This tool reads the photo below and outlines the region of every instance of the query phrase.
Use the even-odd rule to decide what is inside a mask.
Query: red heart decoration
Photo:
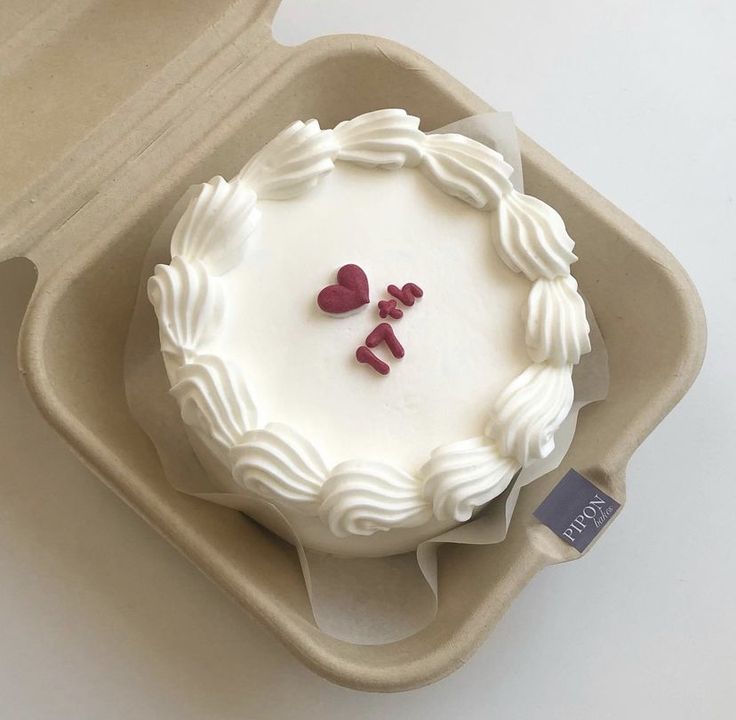
[[[369,284],[365,273],[358,265],[348,264],[341,267],[337,273],[337,284],[329,285],[321,290],[317,298],[318,305],[324,312],[332,314],[342,314],[355,310],[369,302]]]

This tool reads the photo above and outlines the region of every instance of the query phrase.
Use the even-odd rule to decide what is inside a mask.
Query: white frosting
[[[425,154],[422,170],[430,180],[448,194],[458,198],[478,209],[496,209],[504,196],[515,192],[509,178],[514,170],[498,152],[467,137],[455,134],[427,136],[425,142]]]
[[[284,130],[260,152],[255,155],[239,174],[238,178],[245,184],[253,189],[261,200],[281,200],[295,197],[315,186],[321,176],[329,172],[334,168],[333,159],[337,153],[338,148],[331,131],[321,131],[316,120],[311,120],[306,123],[299,121],[293,123]]]
[[[335,466],[322,491],[323,501],[318,514],[337,538],[352,535],[370,535],[377,531],[386,531],[400,527],[415,527],[425,524],[432,516],[432,508],[422,495],[422,485],[420,479],[388,465],[376,462],[348,461]]]
[[[551,278],[570,275],[569,265],[577,260],[572,251],[574,243],[567,233],[563,221],[555,210],[536,198],[516,192],[512,192],[505,196],[498,209],[499,225],[499,233],[494,237],[498,254],[512,270],[523,273],[532,281],[540,277]]]
[[[171,393],[179,402],[183,422],[199,431],[207,438],[212,438],[226,449],[241,443],[248,430],[258,425],[257,413],[239,368],[232,363],[214,355],[200,355],[197,359],[178,368],[176,372],[176,382],[172,385]]]
[[[163,319],[160,325],[160,337],[162,352],[174,355],[181,365],[195,355],[197,350],[213,339],[220,331],[223,319],[224,301],[220,280],[209,275],[199,259],[188,262],[176,255],[169,265],[156,265],[154,275],[148,281],[148,296],[156,311],[158,317]]]
[[[241,486],[259,496],[279,503],[293,505],[306,514],[316,515],[320,504],[320,493],[328,473],[327,468],[316,450],[302,437],[286,425],[270,423],[265,429],[253,431],[244,435],[241,442],[230,450],[233,476]]]
[[[539,200],[516,192],[508,180],[511,169],[497,152],[459,135],[423,135],[415,119],[400,110],[380,110],[322,131],[315,121],[293,123],[255,156],[229,184],[220,177],[204,185],[172,235],[172,265],[157,267],[148,292],[157,313],[167,371],[185,423],[196,432],[195,450],[227,471],[242,491],[275,503],[311,547],[355,554],[384,554],[404,550],[444,528],[468,519],[475,510],[503,491],[521,466],[552,451],[555,433],[572,404],[571,368],[589,348],[584,306],[569,272],[573,245],[558,214]],[[418,282],[426,294],[395,328],[408,353],[385,378],[352,360],[354,349],[378,321],[374,306],[340,321],[320,313],[313,302],[319,289],[335,279],[328,274],[349,261],[362,265],[370,277],[373,304],[388,283]],[[447,195],[462,199],[467,206],[440,195],[409,169],[414,167]],[[375,175],[366,170],[350,170],[349,164],[402,172]],[[378,531],[397,540],[385,542],[369,537]],[[256,392],[255,402],[245,385],[245,375]]]
[[[210,273],[219,275],[236,266],[240,261],[245,251],[245,241],[256,226],[260,216],[256,207],[257,197],[254,192],[236,179],[229,183],[219,176],[201,186],[200,194],[193,199],[174,230],[171,245],[172,258],[179,257],[186,258],[188,262],[202,261]]]
[[[577,291],[577,281],[569,275],[551,279],[540,278],[534,282],[528,299],[526,318],[526,342],[530,356],[537,364],[546,361],[556,365],[577,364],[582,355],[590,351],[589,326],[586,316],[584,301]]]
[[[503,391],[496,402],[492,414],[493,418],[486,429],[486,434],[495,437],[502,455],[514,458],[522,465],[549,455],[554,448],[554,433],[570,411],[573,400],[573,388],[570,365],[555,366],[547,364],[535,364],[530,366]]]
[[[342,161],[355,163],[367,167],[379,167],[387,169],[397,169],[403,167],[414,167],[422,161],[425,135],[418,130],[419,119],[413,116],[397,114],[395,110],[378,110],[338,124],[334,130],[334,136],[339,148],[336,159]]]
[[[504,491],[520,467],[517,461],[502,454],[493,440],[487,437],[477,437],[440,447],[433,451],[430,461],[424,466],[422,473],[425,479],[424,496],[432,499],[434,515],[441,521],[450,520],[461,523],[471,518],[474,511]]]

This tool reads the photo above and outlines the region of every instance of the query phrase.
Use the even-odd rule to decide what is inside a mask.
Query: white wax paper
[[[126,346],[124,370],[126,393],[131,412],[156,446],[166,477],[177,489],[202,499],[246,511],[256,505],[295,547],[299,557],[316,625],[324,632],[345,641],[360,644],[380,644],[396,641],[415,633],[432,621],[437,611],[437,549],[442,543],[489,544],[504,541],[521,487],[557,468],[572,442],[579,409],[586,404],[603,399],[607,395],[608,378],[607,353],[589,306],[592,350],[573,371],[575,401],[572,410],[555,436],[557,449],[547,458],[523,468],[509,487],[471,521],[421,544],[415,552],[383,558],[341,558],[305,549],[285,516],[272,504],[219,488],[203,469],[188,440],[175,400],[168,394],[169,387],[160,352],[156,318],[144,289],[156,263],[168,263],[171,232],[198,187],[192,187],[186,192],[166,218],[153,239],[143,265],[139,292]],[[523,191],[521,160],[511,113],[486,113],[459,121],[432,132],[457,132],[484,143],[502,153],[514,170],[511,178],[516,190]],[[443,593],[451,593],[453,588],[443,586]]]

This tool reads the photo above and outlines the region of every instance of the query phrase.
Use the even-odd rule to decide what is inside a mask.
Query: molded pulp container
[[[317,118],[323,128],[377,107],[401,107],[420,117],[425,131],[489,109],[481,100],[423,57],[392,42],[364,36],[331,36],[291,49],[274,43],[269,27],[277,2],[214,0],[205,3],[129,0],[63,2],[8,0],[0,33],[2,124],[7,151],[0,177],[0,260],[25,255],[38,267],[38,281],[20,334],[19,363],[31,395],[45,417],[101,479],[316,672],[342,685],[377,691],[404,690],[437,680],[462,664],[533,575],[546,566],[578,555],[530,515],[568,467],[574,466],[620,502],[625,498],[625,468],[633,451],[687,390],[699,370],[705,346],[705,325],[699,298],[682,268],[659,243],[529,139],[521,136],[526,191],[555,207],[564,218],[581,260],[573,267],[582,291],[593,307],[610,353],[611,388],[607,401],[584,408],[573,444],[560,469],[523,490],[507,541],[497,546],[445,546],[440,553],[440,598],[437,619],[415,636],[385,646],[354,646],[326,636],[314,627],[297,558],[293,549],[236,512],[179,494],[165,480],[152,445],[128,413],[123,386],[123,350],[145,250],[154,232],[181,191],[216,174],[233,175],[250,155],[293,119]]]

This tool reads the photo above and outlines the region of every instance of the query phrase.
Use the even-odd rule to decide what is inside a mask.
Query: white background
[[[388,36],[414,48],[440,64],[497,108],[513,110],[519,126],[663,241],[690,272],[702,294],[709,320],[709,356],[694,389],[636,453],[629,470],[629,499],[625,510],[586,559],[545,571],[530,584],[479,652],[458,673],[428,688],[399,695],[368,695],[329,685],[305,669],[78,464],[28,403],[14,372],[14,339],[32,280],[25,266],[13,262],[0,270],[0,718],[210,719],[349,718],[501,718],[508,720],[607,718],[731,718],[736,666],[736,572],[733,451],[736,426],[735,320],[736,268],[736,4],[728,0],[608,0],[400,2],[393,0],[287,0],[274,23],[277,38],[288,45],[331,32],[358,32]]]

